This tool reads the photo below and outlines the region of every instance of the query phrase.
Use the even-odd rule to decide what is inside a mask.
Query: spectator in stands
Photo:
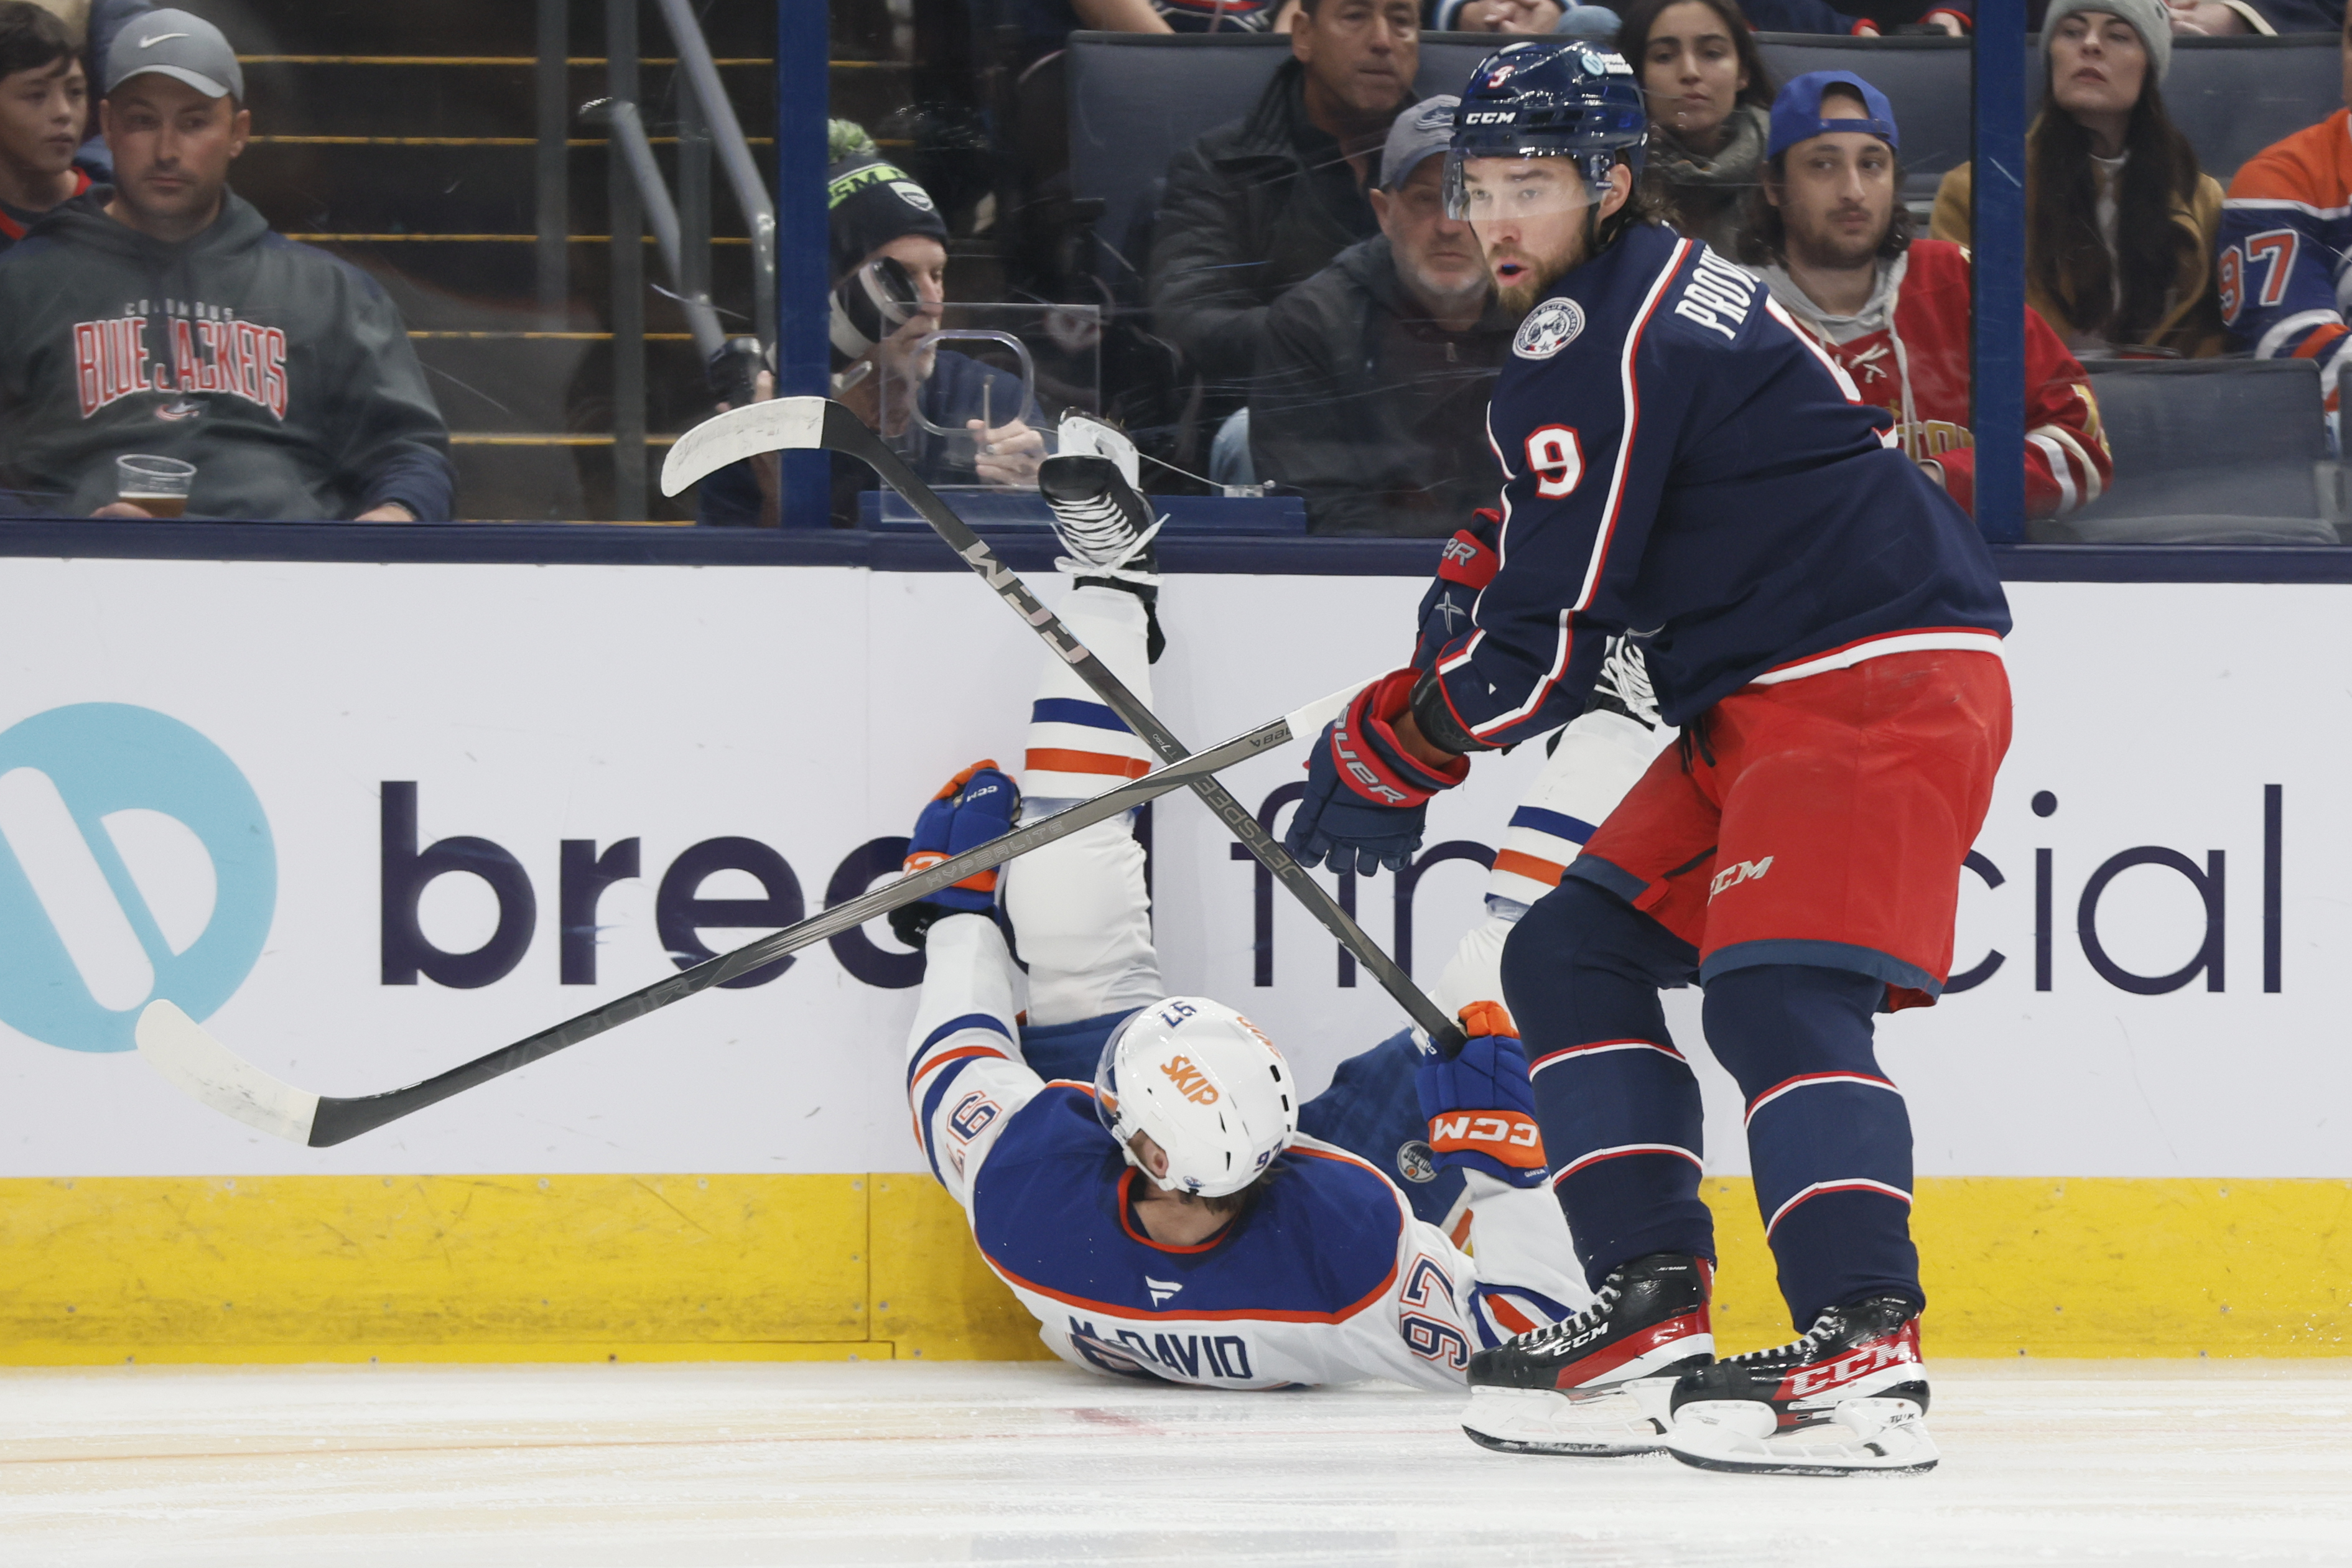
[[[2341,452],[2340,375],[2352,341],[2338,286],[2352,254],[2352,110],[2339,110],[2322,121],[2264,150],[2240,168],[2230,186],[2221,219],[2217,295],[2232,348],[2263,359],[2296,358],[2316,361],[2332,441]],[[2352,105],[2352,22],[2341,29],[2344,97]]]
[[[1418,62],[1419,0],[1303,0],[1291,34],[1292,51],[1247,117],[1207,132],[1171,162],[1150,251],[1148,290],[1157,330],[1178,347],[1229,408],[1244,392],[1268,307],[1284,292],[1321,269],[1342,249],[1376,233],[1379,225],[1366,192],[1377,183],[1376,160],[1394,118],[1410,101]]]
[[[1286,30],[1297,0],[1020,0],[1016,13],[1022,32],[1022,58],[1026,64],[1061,48],[1071,32],[1078,29],[1161,34],[1224,32],[1260,33]]]
[[[77,158],[87,119],[88,81],[70,31],[53,13],[26,0],[0,0],[0,253],[13,246],[43,214],[90,187],[90,173]]]
[[[1557,34],[1595,39],[1612,37],[1622,25],[1622,18],[1607,6],[1559,0],[1430,0],[1428,26],[1433,31],[1488,32],[1524,35]]]
[[[0,264],[0,448],[13,487],[73,512],[121,517],[149,514],[118,499],[117,456],[153,454],[194,465],[189,515],[287,519],[446,520],[455,487],[446,432],[395,307],[371,277],[343,262],[275,236],[258,213],[227,188],[227,172],[251,133],[237,57],[217,28],[185,11],[162,10],[117,35],[105,66],[101,118],[119,178],[53,208]]]
[[[2223,196],[2218,182],[2200,171],[2194,150],[2166,115],[2159,85],[2171,61],[2171,34],[2163,0],[2053,0],[2042,38],[2047,75],[2045,103],[2027,133],[2027,298],[2080,359],[2126,354],[2200,357],[2219,352],[2222,342],[2210,277]],[[1970,231],[1971,170],[1962,164],[1940,182],[1931,227],[1936,237],[1967,245]]]
[[[1737,255],[1737,236],[1765,149],[1772,87],[1738,0],[1634,0],[1617,38],[1617,49],[1638,72],[1647,99],[1651,126],[1644,181],[1668,224],[1683,235],[1706,241],[1727,256]]]
[[[1250,436],[1255,476],[1304,492],[1313,533],[1445,536],[1465,525],[1472,509],[1493,499],[1496,480],[1483,425],[1486,396],[1510,342],[1514,322],[1496,306],[1480,248],[1466,225],[1445,215],[1441,178],[1458,98],[1431,98],[1399,115],[1383,150],[1381,186],[1371,194],[1381,234],[1343,252],[1329,266],[1284,296],[1268,310],[1251,402]]]
[[[2346,21],[2343,0],[2167,0],[2171,31],[2178,36],[2272,36],[2339,31]]]
[[[1844,13],[1823,0],[1742,0],[1750,22],[1758,31],[1879,37],[1907,33],[1937,33],[1965,37],[1972,27],[1973,0],[1864,0],[1854,14]]]
[[[884,317],[885,332],[866,348],[849,342],[836,325],[835,395],[865,422],[900,445],[919,475],[930,483],[974,483],[1028,489],[1046,452],[1044,420],[1019,377],[927,340],[939,329],[945,296],[948,230],[928,192],[879,153],[859,127],[835,120],[835,146],[843,152],[827,172],[831,263],[836,294],[854,300],[871,273],[883,294],[882,264],[894,264],[911,287],[912,303]],[[780,520],[776,464],[772,458],[730,466],[703,482],[698,497],[698,521],[709,525],[775,527]],[[873,484],[870,469],[845,457],[834,465],[833,518],[845,525],[855,522],[857,492]],[[763,371],[757,378],[761,400],[772,395],[772,378]],[[961,444],[934,432],[933,427],[967,432]]]
[[[1784,308],[1827,346],[1867,401],[1892,410],[1900,444],[1963,507],[1973,507],[1974,439],[1970,428],[1971,274],[1968,253],[1951,242],[1912,238],[1909,215],[1902,204],[1898,131],[1888,100],[1856,74],[1818,70],[1796,78],[1779,94],[1746,257]],[[2095,498],[2112,479],[2112,463],[2087,376],[2045,320],[2027,313],[2028,434],[2025,455],[2027,514],[2035,517],[2061,515]]]

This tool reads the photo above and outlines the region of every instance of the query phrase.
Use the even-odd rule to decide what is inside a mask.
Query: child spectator
[[[1885,97],[1852,72],[1816,71],[1795,78],[1776,99],[1764,177],[1748,232],[1748,259],[1781,306],[1827,346],[1865,400],[1893,411],[1898,442],[1964,507],[1972,507],[1974,455],[1970,418],[1971,273],[1967,252],[1950,242],[1911,238],[1909,215],[1901,204],[1898,130]],[[2061,516],[2096,497],[2112,479],[2112,464],[2087,377],[2046,321],[2028,312],[2026,340],[2029,430],[2025,455],[2027,514],[2035,517]]]
[[[90,172],[78,162],[77,150],[84,138],[88,96],[87,78],[71,33],[56,16],[26,0],[0,0],[0,253],[9,249],[47,211],[90,188]]]
[[[1400,114],[1382,152],[1382,186],[1371,193],[1382,234],[1348,250],[1269,308],[1251,402],[1250,434],[1255,476],[1304,492],[1312,532],[1442,537],[1465,526],[1472,510],[1493,500],[1496,479],[1483,425],[1486,398],[1516,324],[1494,305],[1486,260],[1466,223],[1446,217],[1441,177],[1459,99],[1443,95]]]
[[[2317,362],[2331,435],[2340,452],[2339,374],[2352,342],[2339,291],[2352,251],[2352,111],[2339,110],[2320,123],[2277,142],[2242,165],[2231,183],[2222,214],[2217,294],[2233,348],[2263,359],[2293,357]],[[2341,33],[2346,99],[2352,103],[2352,26]]]
[[[270,519],[446,520],[454,488],[446,433],[394,305],[363,272],[273,235],[259,214],[226,188],[227,171],[251,133],[237,57],[217,28],[185,11],[160,10],[116,37],[106,64],[101,117],[119,179],[54,207],[0,265],[0,451],[14,487],[73,514],[133,517],[150,514],[118,498],[117,456],[154,454],[195,466],[187,515]]]
[[[1282,64],[1249,116],[1208,132],[1171,162],[1151,246],[1148,291],[1156,328],[1233,406],[1252,371],[1268,306],[1289,288],[1323,268],[1339,251],[1378,231],[1367,192],[1378,181],[1377,158],[1395,116],[1411,102],[1418,61],[1419,0],[1301,0],[1291,35],[1293,58]]]
[[[1639,74],[1647,99],[1651,128],[1644,183],[1667,224],[1686,236],[1705,241],[1727,256],[1736,254],[1738,232],[1765,152],[1773,88],[1738,0],[1638,0],[1627,8],[1616,47]]]
[[[2169,67],[2172,37],[2163,0],[2053,0],[2042,37],[2047,75],[2046,102],[2027,133],[2027,298],[2079,358],[2107,357],[2118,352],[2202,357],[2220,352],[2222,340],[2210,276],[2223,195],[2217,181],[2200,172],[2193,149],[2166,115],[2159,85]],[[1970,235],[1971,169],[1964,164],[1944,176],[1930,225],[1934,236],[1967,245]]]

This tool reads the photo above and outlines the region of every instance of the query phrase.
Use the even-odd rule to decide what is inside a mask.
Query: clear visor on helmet
[[[1471,152],[1449,151],[1444,178],[1448,217],[1482,225],[1582,210],[1589,201],[1584,159],[1559,153],[1523,156],[1512,152]]]
[[[1133,1131],[1132,1127],[1121,1132],[1117,1062],[1119,1047],[1127,1032],[1145,1012],[1139,1009],[1118,1024],[1108,1038],[1099,1057],[1095,1080],[1095,1109],[1098,1121],[1122,1145]]]

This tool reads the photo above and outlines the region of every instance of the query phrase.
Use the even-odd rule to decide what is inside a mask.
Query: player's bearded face
[[[1553,282],[1583,261],[1588,200],[1585,183],[1573,164],[1562,157],[1527,159],[1472,159],[1463,165],[1463,195],[1467,218],[1482,246],[1500,305],[1514,314],[1523,314],[1542,298]]]

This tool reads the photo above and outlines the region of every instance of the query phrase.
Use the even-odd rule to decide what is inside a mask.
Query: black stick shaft
[[[311,1147],[331,1146],[387,1124],[849,929],[898,907],[1285,743],[1293,736],[1286,716],[1196,755],[1175,758],[1168,767],[923,870],[431,1078],[403,1088],[368,1096],[320,1099],[308,1142]]]
[[[860,420],[837,402],[826,403],[823,443],[864,461],[922,514],[936,533],[1064,660],[1164,762],[1187,755],[1182,743],[1075,636],[960,517]],[[1203,777],[1191,784],[1194,791],[1239,841],[1301,902],[1426,1033],[1440,1053],[1452,1058],[1465,1042],[1462,1031],[1313,877],[1213,778]]]

